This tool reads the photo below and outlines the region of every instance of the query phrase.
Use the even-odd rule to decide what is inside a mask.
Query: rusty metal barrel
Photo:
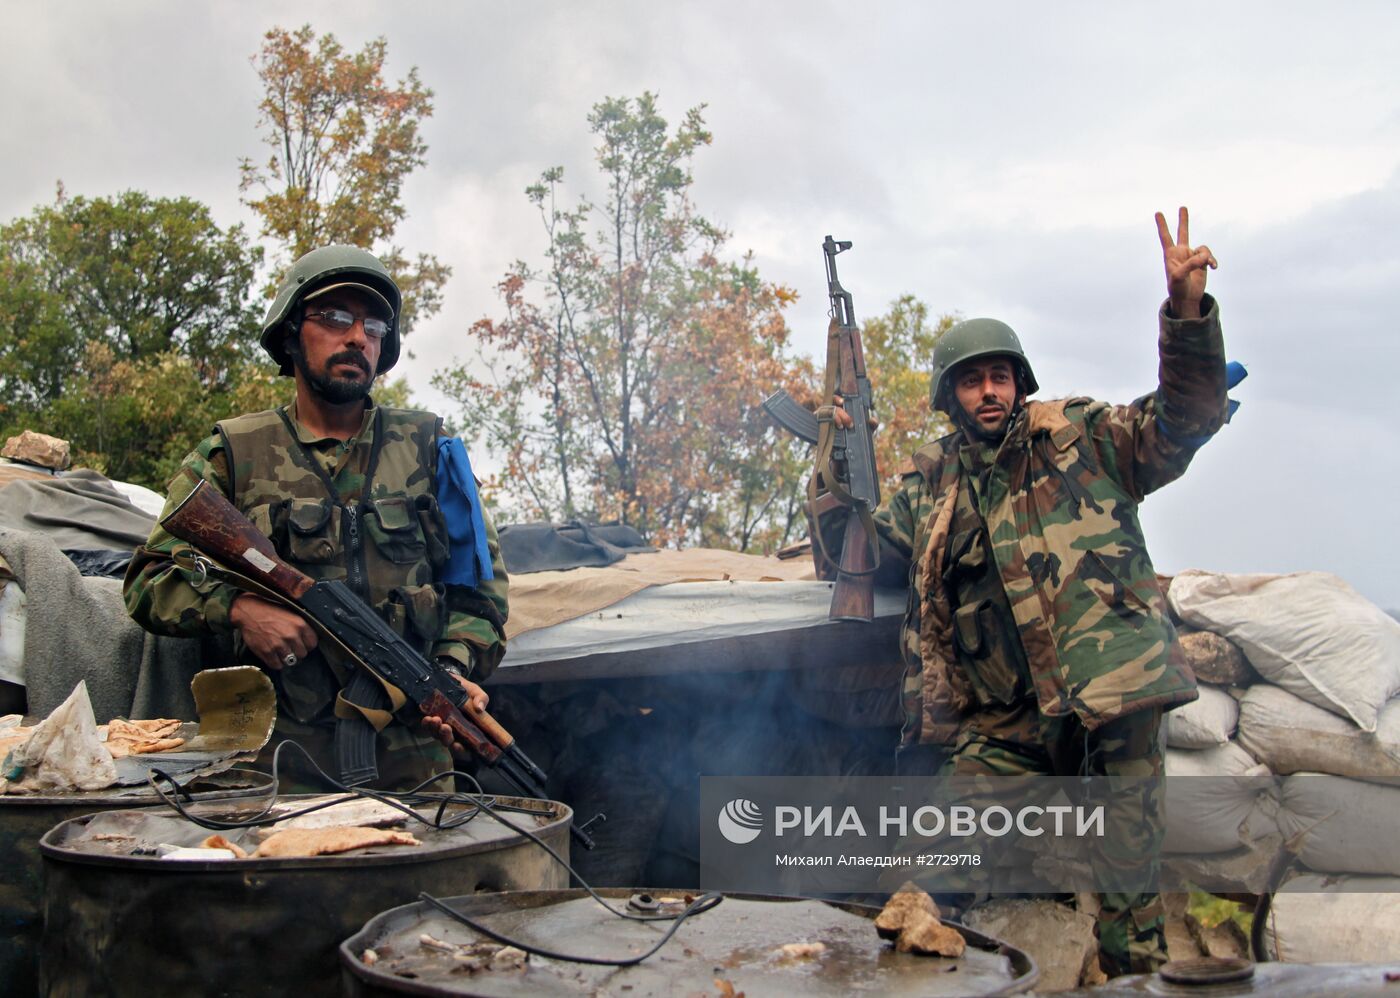
[[[880,909],[871,906],[758,895],[728,894],[719,905],[689,918],[657,953],[637,965],[622,968],[588,965],[533,955],[523,961],[508,952],[484,959],[476,947],[487,938],[422,901],[379,914],[339,947],[346,994],[358,998],[404,994],[512,998],[609,994],[640,998],[726,991],[747,996],[912,996],[1022,994],[1032,989],[1040,974],[1029,954],[959,924],[968,947],[961,957],[948,958],[900,953],[877,935],[873,922]],[[570,889],[442,898],[449,907],[508,937],[562,954],[620,958],[635,957],[653,946],[671,926],[671,921],[636,922],[612,916],[582,890]],[[598,892],[616,908],[682,907],[687,895],[677,891],[605,889]]]
[[[341,994],[336,947],[376,913],[416,898],[421,891],[452,893],[560,887],[567,883],[567,872],[534,841],[483,813],[456,828],[411,826],[419,846],[372,846],[334,855],[232,859],[167,859],[140,854],[162,843],[183,847],[199,843],[210,832],[168,810],[114,812],[66,821],[41,839],[46,883],[39,986],[48,996],[263,995],[329,996]],[[497,797],[497,802],[529,811],[507,815],[511,822],[529,830],[567,860],[571,811],[560,803]],[[465,805],[453,805],[447,815],[459,814]]]
[[[20,998],[38,994],[38,954],[41,932],[42,865],[39,846],[41,837],[58,824],[83,815],[112,810],[138,808],[159,801],[155,791],[148,787],[125,787],[99,791],[63,793],[50,796],[9,794],[0,796],[0,857],[4,857],[5,871],[0,880],[0,978],[5,996]],[[195,801],[205,802],[263,796],[272,788],[271,776],[249,770],[238,769],[198,778],[185,789]]]

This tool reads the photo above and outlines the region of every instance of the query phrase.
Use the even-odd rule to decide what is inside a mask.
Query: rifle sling
[[[391,684],[355,655],[352,649],[333,632],[326,629],[310,616],[299,604],[256,580],[214,561],[201,553],[200,557],[208,564],[214,566],[223,580],[246,592],[287,608],[308,620],[321,636],[330,640],[353,662],[376,680],[388,698],[389,710],[382,709],[379,705],[356,704],[346,698],[344,689],[337,695],[334,711],[336,717],[361,716],[371,724],[376,732],[381,731],[390,723],[393,714],[407,703],[407,697],[399,688]],[[193,560],[194,548],[181,548],[172,553],[172,560],[181,568],[193,571],[208,571]]]

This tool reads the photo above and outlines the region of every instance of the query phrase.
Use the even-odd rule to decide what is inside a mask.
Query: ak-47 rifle
[[[822,515],[841,506],[846,512],[842,546],[828,619],[871,621],[874,609],[874,575],[879,562],[878,541],[872,516],[880,498],[873,448],[873,400],[851,296],[839,283],[835,257],[852,246],[850,241],[836,241],[828,234],[823,242],[831,313],[823,406],[814,416],[781,389],[764,401],[763,407],[776,422],[799,438],[816,445],[815,467],[828,491],[818,496],[815,476],[809,488],[809,500],[815,522],[813,544],[828,562],[837,562],[828,554],[819,524]],[[836,428],[830,414],[837,395],[854,422],[852,429]]]
[[[495,770],[522,796],[544,799],[547,776],[522,750],[508,731],[485,711],[477,709],[458,680],[442,666],[422,656],[340,580],[315,581],[280,558],[271,541],[216,490],[203,481],[160,523],[169,533],[193,546],[198,554],[212,560],[226,582],[299,613],[360,666],[337,702],[336,751],[343,781],[350,787],[376,778],[375,735],[398,710],[411,703],[420,715],[449,726],[457,743]],[[574,824],[570,832],[585,849],[595,845],[583,827]],[[197,557],[198,567],[207,572],[210,566]]]

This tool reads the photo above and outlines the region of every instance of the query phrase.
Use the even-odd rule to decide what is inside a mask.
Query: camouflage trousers
[[[395,721],[376,736],[376,761],[379,769],[378,778],[366,786],[378,790],[401,791],[412,789],[437,774],[449,772],[454,768],[450,751],[439,742]],[[259,753],[253,768],[270,774],[276,747],[286,739],[298,743],[328,776],[338,781],[340,774],[335,749],[335,723],[302,723],[279,712],[271,739]],[[309,766],[304,755],[289,748],[282,752],[279,770],[279,793],[330,793],[334,789]],[[452,791],[451,779],[437,780],[423,789],[431,791]]]
[[[1156,879],[1165,829],[1162,797],[1163,759],[1159,733],[1161,710],[1143,710],[1088,731],[1076,716],[1044,717],[1033,700],[1010,707],[982,711],[968,718],[953,754],[944,765],[944,773],[953,777],[1042,775],[1066,777],[1103,777],[1126,790],[1110,794],[1105,804],[1105,834],[1093,851],[1091,862],[1099,885],[1137,884]],[[1101,967],[1108,976],[1152,972],[1167,960],[1164,911],[1159,893],[1136,890],[1099,891],[1100,910],[1097,925]]]

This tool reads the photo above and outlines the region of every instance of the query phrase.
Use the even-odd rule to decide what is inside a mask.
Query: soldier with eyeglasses
[[[168,513],[203,479],[211,483],[273,541],[282,557],[315,579],[342,579],[424,654],[444,663],[483,708],[488,698],[477,682],[490,674],[503,655],[508,583],[494,528],[482,511],[491,566],[470,585],[443,582],[451,543],[437,495],[442,420],[432,413],[376,406],[369,393],[376,377],[392,368],[399,357],[401,293],[384,265],[371,253],[350,245],[314,249],[293,264],[267,314],[259,343],[295,384],[295,399],[275,409],[226,419],[188,456],[169,486]],[[260,761],[269,766],[273,747],[286,737],[303,744],[327,773],[337,773],[334,746],[336,696],[350,679],[351,666],[323,645],[301,615],[214,579],[201,579],[172,560],[182,543],[158,526],[132,561],[123,588],[128,611],[141,626],[161,634],[212,638],[224,652],[222,664],[248,661],[266,669],[279,694],[277,727]],[[419,730],[394,722],[379,733],[379,787],[399,790],[452,767],[442,731]],[[320,789],[294,756],[283,761],[294,767],[288,785]]]

